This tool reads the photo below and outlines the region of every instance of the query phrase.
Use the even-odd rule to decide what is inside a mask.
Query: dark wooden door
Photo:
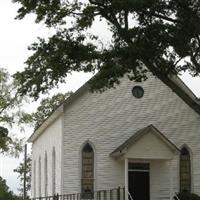
[[[129,171],[128,181],[129,187],[129,192],[133,198],[135,200],[150,200],[149,187],[150,187],[149,182],[149,171]]]

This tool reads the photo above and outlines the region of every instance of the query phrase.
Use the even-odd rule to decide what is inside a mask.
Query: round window
[[[132,93],[134,97],[138,98],[142,98],[144,94],[144,89],[140,86],[134,86],[132,90]]]

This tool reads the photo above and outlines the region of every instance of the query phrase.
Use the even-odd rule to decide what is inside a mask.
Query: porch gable
[[[167,160],[173,159],[174,155],[178,153],[179,153],[179,149],[169,140],[157,129],[152,125],[149,125],[149,126],[142,129],[137,132],[131,137],[126,141],[110,154],[113,157],[118,157],[132,159],[139,159],[152,160],[156,159]]]

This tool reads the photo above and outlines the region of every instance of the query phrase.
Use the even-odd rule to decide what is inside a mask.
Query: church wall
[[[45,196],[45,151],[47,155],[47,192],[47,196],[52,196],[53,188],[53,179],[52,181],[53,174],[52,176],[53,171],[52,166],[53,168],[53,161],[52,157],[53,153],[53,148],[55,148],[55,193],[61,193],[61,160],[62,128],[62,116],[61,116],[55,120],[52,124],[48,126],[41,136],[35,141],[34,142],[32,148],[32,178],[31,185],[32,183],[31,191],[33,197],[35,193],[36,198],[40,196],[39,191],[39,158],[41,158],[41,197]],[[35,171],[34,169],[34,161],[36,164],[36,170]],[[34,177],[36,182],[34,185]],[[36,186],[36,194],[34,191],[35,189]],[[34,174],[34,170],[36,173],[37,174]]]
[[[82,144],[89,140],[93,145],[95,149],[95,190],[108,189],[120,186],[124,186],[124,165],[123,161],[115,160],[108,155],[138,130],[152,124],[179,148],[186,143],[190,148],[192,152],[193,168],[193,174],[192,178],[193,184],[193,191],[200,194],[200,145],[198,144],[200,140],[200,116],[195,112],[172,91],[159,80],[151,77],[147,82],[137,84],[124,79],[116,89],[110,89],[103,93],[93,93],[85,92],[71,104],[66,107],[64,115],[64,144],[63,148],[64,154],[63,181],[64,193],[80,192],[81,184],[81,157],[80,155]],[[177,192],[179,188],[178,175],[178,157],[172,162],[172,168],[174,171],[173,181],[170,180],[166,183],[173,185],[173,192]],[[144,89],[144,97],[140,99],[133,97],[131,91],[134,85],[141,85]],[[163,193],[169,193],[168,189],[170,185],[164,186],[160,186],[167,189]],[[164,177],[167,177],[169,172],[168,170],[164,170]],[[152,183],[155,182],[155,176],[152,176]],[[154,163],[155,169],[160,166]],[[151,195],[155,197],[156,193]],[[160,184],[164,184],[163,180]]]

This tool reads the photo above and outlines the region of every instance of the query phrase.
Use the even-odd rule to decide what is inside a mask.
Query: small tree
[[[17,139],[15,135],[13,135],[17,133],[11,134],[8,129],[13,127],[14,125],[18,125],[19,127],[26,121],[27,121],[26,113],[22,110],[23,103],[25,98],[22,98],[17,92],[17,85],[18,83],[11,78],[9,74],[5,69],[1,68],[0,69],[0,153],[8,153],[16,156],[22,149],[22,140]]]
[[[24,160],[22,161],[16,169],[14,169],[14,172],[18,173],[18,178],[20,182],[20,186],[19,191],[22,196],[23,196],[24,187],[23,189],[24,184],[23,186],[24,180],[24,172],[26,172],[26,191],[30,191],[31,187],[31,156],[29,155],[27,155],[26,165],[26,169],[24,165]]]
[[[178,198],[181,200],[200,200],[200,196],[199,196],[196,194],[187,192],[183,192],[178,194]]]
[[[32,121],[33,119],[35,129],[39,127],[44,121],[46,119],[50,116],[53,111],[69,97],[72,93],[73,92],[68,92],[64,94],[60,93],[57,94],[52,96],[53,97],[48,97],[41,100],[40,104],[35,112],[31,114],[32,116]]]
[[[1,177],[0,178],[0,199],[3,200],[22,200],[22,197],[17,196],[15,195],[10,191],[8,186],[7,185],[5,180]]]
[[[45,98],[41,100],[40,104],[37,109],[36,112],[32,113],[29,117],[30,121],[33,122],[33,125],[35,129],[39,127],[44,121],[46,119],[50,116],[55,109],[69,97],[72,93],[73,92],[68,92],[64,94],[60,93],[59,93],[50,97]],[[20,186],[19,190],[21,194],[23,193],[24,173],[25,171],[26,173],[26,181],[27,191],[29,191],[31,187],[31,157],[29,154],[27,157],[27,163],[26,170],[24,164],[24,160],[22,161],[16,169],[14,169],[14,172],[18,173],[18,177],[20,181]]]

